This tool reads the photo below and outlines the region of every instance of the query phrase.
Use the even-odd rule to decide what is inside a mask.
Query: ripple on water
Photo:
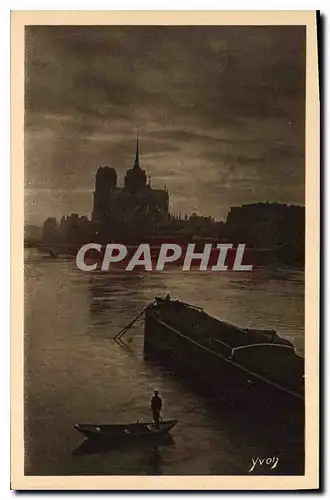
[[[304,353],[304,276],[302,271],[288,268],[273,270],[265,269],[255,270],[247,276],[231,272],[219,274],[195,272],[187,273],[173,271],[156,274],[100,273],[80,273],[71,260],[48,261],[35,257],[25,263],[25,321],[27,474],[247,474],[252,456],[274,456],[277,452],[290,473],[302,471],[299,456],[303,447],[298,439],[293,446],[281,438],[285,430],[282,424],[274,425],[271,432],[258,422],[254,423],[236,410],[216,409],[171,371],[152,363],[145,363],[142,356],[143,324],[138,322],[127,337],[129,350],[124,349],[110,339],[157,295],[164,295],[169,291],[172,296],[202,307],[210,314],[238,325],[249,327],[274,328],[282,335],[292,339],[298,351]],[[127,449],[74,453],[83,440],[71,425],[76,422],[122,422],[149,419],[149,398],[155,388],[159,388],[164,400],[164,417],[178,418],[179,424],[173,431],[174,443],[156,448],[138,447]]]

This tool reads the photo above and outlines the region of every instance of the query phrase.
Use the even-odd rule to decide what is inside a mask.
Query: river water
[[[256,268],[250,273],[228,272],[218,273],[174,270],[150,274],[119,271],[84,273],[78,270],[73,260],[61,258],[52,260],[28,249],[25,255],[25,421],[26,473],[34,475],[144,474],[247,474],[252,465],[252,457],[278,457],[278,464],[272,471],[266,463],[255,467],[252,474],[303,474],[303,445],[293,432],[288,434],[287,423],[267,424],[263,415],[248,418],[231,408],[216,408],[173,373],[155,363],[148,363],[143,360],[143,320],[136,323],[126,336],[126,348],[113,341],[114,335],[140,312],[156,295],[163,296],[169,291],[172,297],[204,308],[209,314],[241,326],[277,329],[278,333],[292,341],[300,354],[304,353],[304,274],[300,268]],[[179,419],[179,423],[172,432],[173,439],[156,447],[138,445],[115,449],[92,449],[84,444],[82,436],[71,426],[75,423],[117,423],[150,420],[149,400],[155,388],[159,388],[164,404],[163,417]]]

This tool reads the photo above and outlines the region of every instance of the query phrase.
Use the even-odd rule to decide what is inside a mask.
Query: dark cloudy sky
[[[25,162],[26,222],[40,223],[48,216],[60,217],[72,212],[91,215],[95,171],[100,164],[116,167],[121,186],[127,169],[134,163],[136,129],[141,135],[141,165],[151,177],[152,187],[169,187],[171,210],[188,215],[191,211],[224,219],[231,205],[265,200],[304,204],[305,28],[297,26],[275,27],[194,27],[36,26],[26,28]]]

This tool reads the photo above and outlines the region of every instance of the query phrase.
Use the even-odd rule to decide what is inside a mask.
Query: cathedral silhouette
[[[169,217],[169,195],[166,187],[162,190],[153,189],[147,181],[147,174],[140,166],[139,143],[139,138],[137,135],[135,159],[133,167],[126,172],[124,183],[124,187],[117,187],[117,173],[114,168],[107,166],[101,166],[97,169],[92,217],[93,222],[100,225],[109,224],[115,225],[119,223],[140,223],[146,219],[153,222],[166,222]]]

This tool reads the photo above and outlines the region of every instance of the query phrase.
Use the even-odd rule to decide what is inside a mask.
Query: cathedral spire
[[[139,136],[137,133],[136,153],[134,167],[132,168],[136,169],[140,168],[139,159]]]

